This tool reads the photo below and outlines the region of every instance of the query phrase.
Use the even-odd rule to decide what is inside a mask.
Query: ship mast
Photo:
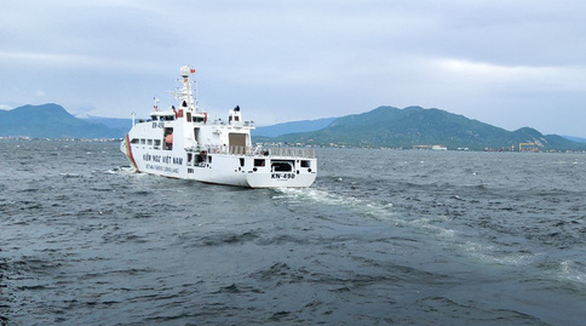
[[[174,92],[172,92],[175,98],[179,100],[181,107],[190,111],[198,112],[198,110],[196,102],[193,97],[193,94],[189,77],[190,75],[195,73],[195,69],[188,66],[183,66],[180,70],[181,76],[183,79],[183,85],[181,89],[178,89]]]

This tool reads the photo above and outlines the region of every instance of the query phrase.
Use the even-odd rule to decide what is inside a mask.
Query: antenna
[[[195,92],[195,102],[196,112],[197,112],[199,108],[198,107],[199,102],[198,89],[198,81],[196,80],[193,81]]]
[[[160,102],[158,98],[154,97],[153,96],[154,103],[153,107],[155,111],[158,111],[159,109],[159,105],[158,107],[159,102]]]

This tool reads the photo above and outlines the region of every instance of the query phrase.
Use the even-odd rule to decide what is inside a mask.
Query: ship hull
[[[146,146],[133,146],[127,137],[120,146],[122,152],[125,153],[130,163],[138,172],[178,179],[193,180],[205,183],[253,188],[305,188],[311,186],[317,177],[317,163],[315,158],[309,158],[290,156],[255,154],[241,155],[226,153],[206,153],[205,161],[199,158],[199,153],[182,150],[167,151],[150,149]]]

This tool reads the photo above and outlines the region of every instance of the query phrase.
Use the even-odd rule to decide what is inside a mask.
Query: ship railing
[[[244,156],[257,156],[280,157],[312,158],[315,158],[315,150],[308,148],[271,147],[256,147],[234,146],[210,145],[206,146],[201,146],[199,150],[207,150],[211,154],[224,154]]]
[[[303,148],[277,147],[270,147],[272,148],[261,149],[261,154],[263,150],[268,151],[268,155],[271,156],[294,157],[309,158],[315,158],[315,149]]]

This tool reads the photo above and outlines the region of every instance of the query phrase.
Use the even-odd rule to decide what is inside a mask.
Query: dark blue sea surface
[[[117,143],[7,140],[0,141],[0,325],[455,325],[586,325],[586,154],[447,152],[345,149],[317,151],[319,163],[318,177],[312,188],[299,190],[256,190],[213,185],[133,173]]]

